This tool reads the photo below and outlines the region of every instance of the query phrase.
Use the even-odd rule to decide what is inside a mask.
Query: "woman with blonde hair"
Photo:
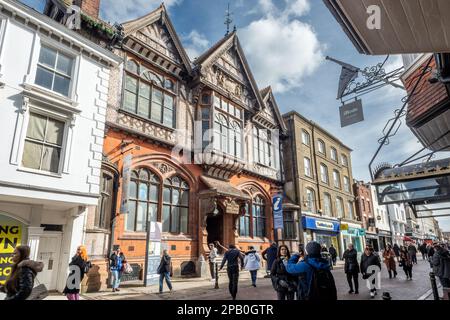
[[[81,284],[85,274],[87,274],[92,264],[88,261],[88,257],[86,247],[81,244],[77,249],[77,251],[69,265],[70,273],[66,282],[66,286],[63,292],[66,296],[68,300],[79,300],[79,295]]]

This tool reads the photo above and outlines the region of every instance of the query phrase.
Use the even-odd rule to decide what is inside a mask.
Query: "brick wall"
[[[84,13],[92,17],[98,18],[99,14],[100,6],[100,0],[78,0],[74,1],[74,3],[79,6]]]
[[[408,105],[406,120],[409,127],[414,127],[424,116],[428,115],[437,109],[440,105],[443,102],[449,98],[448,94],[444,85],[440,83],[432,84],[428,81],[432,75],[431,73],[427,73],[421,81],[418,86],[414,95],[411,99]],[[409,77],[404,80],[404,84],[408,93],[410,95],[423,69],[426,65],[425,61],[421,66],[416,69]],[[430,66],[434,69],[436,68],[436,64],[434,58]]]

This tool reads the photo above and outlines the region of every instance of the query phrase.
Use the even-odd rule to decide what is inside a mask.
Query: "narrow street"
[[[174,281],[174,293],[169,293],[157,294],[157,286],[153,286],[148,288],[126,288],[126,286],[118,293],[113,293],[87,294],[83,296],[87,299],[102,300],[231,300],[228,290],[228,282],[226,273],[220,272],[220,289],[214,289],[214,283],[206,280],[196,281]],[[419,260],[417,265],[414,265],[413,272],[413,281],[407,281],[402,269],[398,270],[398,275],[396,279],[389,279],[388,274],[384,265],[382,270],[381,287],[378,295],[374,298],[379,301],[383,292],[389,292],[393,300],[407,300],[430,299],[430,296],[424,297],[431,288],[429,276],[430,269],[428,262]],[[259,274],[256,288],[251,286],[250,278],[248,272],[243,271],[240,275],[239,288],[237,300],[276,300],[276,294],[272,287],[270,279],[263,277],[265,273],[261,272]],[[339,263],[332,272],[335,278],[336,285],[338,289],[338,300],[369,300],[370,298],[368,289],[365,281],[360,276],[360,295],[348,294],[348,286],[344,272],[343,272],[343,263]]]

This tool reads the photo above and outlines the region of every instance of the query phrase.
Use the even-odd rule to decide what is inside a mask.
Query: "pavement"
[[[158,285],[144,287],[139,283],[125,283],[121,285],[120,292],[105,291],[81,295],[81,300],[231,300],[228,290],[228,279],[225,271],[221,271],[219,275],[219,289],[214,289],[215,283],[207,280],[197,278],[183,279],[173,279],[173,293],[168,292],[166,284],[164,284],[165,293],[158,295]],[[389,292],[393,300],[433,300],[429,275],[430,269],[428,262],[420,260],[413,268],[413,280],[408,281],[402,269],[399,268],[397,278],[389,280],[386,268],[382,264],[381,286],[374,300],[381,300],[382,292]],[[238,300],[276,300],[276,293],[272,287],[270,279],[264,278],[265,272],[261,270],[258,274],[257,287],[252,287],[249,271],[241,271],[239,279]],[[360,295],[348,294],[348,286],[343,268],[343,262],[339,261],[332,272],[338,289],[338,300],[370,300],[369,290],[366,285],[366,281],[360,277]],[[46,300],[65,300],[63,295],[51,295]],[[439,292],[442,296],[442,288]]]

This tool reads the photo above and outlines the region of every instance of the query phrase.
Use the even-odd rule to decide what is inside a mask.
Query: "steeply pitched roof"
[[[281,114],[271,87],[272,86],[269,86],[260,91],[264,102],[267,104],[269,100],[272,102],[273,110],[277,119],[278,123],[281,128],[282,133],[285,134],[287,133],[287,127]]]
[[[159,7],[146,15],[139,18],[135,19],[122,23],[122,25],[124,28],[125,37],[126,37],[143,28],[161,19],[165,25],[170,36],[184,65],[189,74],[192,70],[191,62],[178,36],[167,12],[167,10],[163,3]]]
[[[257,109],[263,109],[264,103],[257,85],[239,41],[236,31],[233,31],[220,40],[199,57],[194,61],[195,69],[202,69],[212,64],[219,58],[221,52],[222,53],[223,49],[231,45],[235,47],[238,57],[243,67],[246,76],[250,84],[252,90],[257,100]]]

